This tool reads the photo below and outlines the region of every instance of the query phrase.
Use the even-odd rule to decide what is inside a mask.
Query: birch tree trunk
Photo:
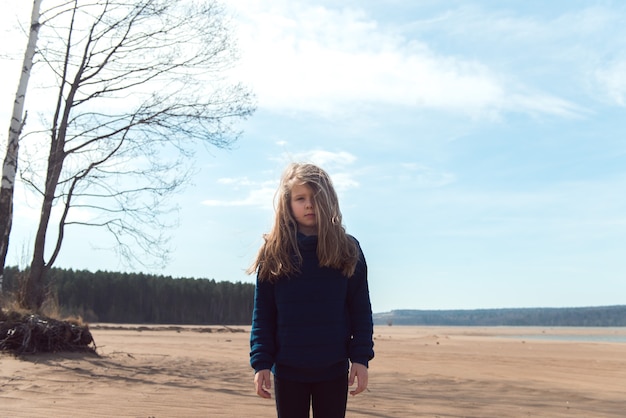
[[[13,215],[13,199],[19,152],[19,140],[26,118],[24,111],[25,98],[37,42],[40,25],[39,20],[42,0],[34,0],[31,15],[30,31],[26,50],[24,56],[22,70],[15,98],[8,136],[7,149],[3,165],[0,195],[0,293],[2,292],[3,274],[7,255]]]

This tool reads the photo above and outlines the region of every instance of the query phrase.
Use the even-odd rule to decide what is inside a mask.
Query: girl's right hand
[[[263,398],[270,399],[272,394],[268,390],[271,389],[271,377],[269,369],[265,369],[259,371],[255,373],[254,381],[257,395]]]

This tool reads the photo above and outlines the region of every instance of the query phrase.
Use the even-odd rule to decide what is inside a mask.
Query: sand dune
[[[369,391],[348,400],[348,417],[626,417],[626,343],[573,342],[541,340],[532,337],[560,334],[589,333],[588,329],[417,327],[388,326],[375,328],[376,359],[371,362]],[[91,327],[99,356],[75,353],[37,355],[18,358],[0,353],[0,417],[275,417],[273,402],[256,397],[253,388],[253,374],[248,364],[248,327],[174,327],[96,326]],[[626,336],[626,329],[596,330]]]

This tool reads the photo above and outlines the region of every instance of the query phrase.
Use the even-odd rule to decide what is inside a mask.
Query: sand
[[[555,341],[534,338],[549,335],[588,335],[589,329],[430,327],[386,326],[375,328],[376,359],[370,365],[370,383],[368,391],[348,400],[348,417],[626,417],[626,343]],[[16,358],[7,354],[0,354],[0,417],[275,417],[274,402],[257,397],[253,388],[253,374],[248,364],[248,327],[173,328],[124,326],[120,330],[96,325],[92,329],[99,356],[76,353],[47,354]],[[591,330],[599,333],[626,336],[626,328]]]

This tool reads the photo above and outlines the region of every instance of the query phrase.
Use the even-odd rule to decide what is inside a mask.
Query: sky
[[[395,0],[379,1],[229,0],[241,59],[232,74],[255,91],[258,109],[252,117],[239,125],[244,133],[231,150],[212,149],[197,155],[198,171],[185,191],[174,198],[180,208],[179,227],[172,231],[173,256],[167,267],[151,270],[123,265],[112,252],[98,250],[98,233],[70,231],[55,266],[76,269],[142,272],[172,276],[250,282],[256,278],[245,274],[273,220],[273,197],[282,170],[290,162],[314,162],[330,173],[338,192],[346,230],[358,239],[368,262],[370,294],[374,313],[400,309],[468,309],[618,305],[626,303],[626,46],[626,4],[620,1],[424,1]],[[26,266],[30,259],[37,205],[18,191],[8,264]],[[24,44],[2,42],[0,117],[7,129]],[[4,0],[2,18],[3,36],[16,33],[15,20],[28,21],[30,2]],[[6,133],[0,141],[4,153]]]

